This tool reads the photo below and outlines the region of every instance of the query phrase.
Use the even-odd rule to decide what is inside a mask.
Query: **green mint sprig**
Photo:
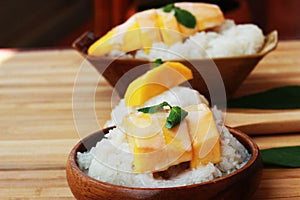
[[[163,64],[163,62],[161,58],[159,58],[155,60],[154,63],[154,68],[155,68]]]
[[[160,104],[148,107],[141,108],[136,111],[140,112],[153,114],[154,113],[163,111],[163,107],[165,106],[169,106],[171,109],[171,107],[168,103],[164,101],[165,102],[160,103]]]
[[[137,111],[145,113],[149,113],[152,114],[158,112],[162,112],[164,106],[169,106],[171,110],[166,120],[165,126],[169,129],[170,129],[178,125],[188,114],[188,112],[178,106],[176,106],[172,107],[169,103],[165,102],[160,103],[160,104],[148,107],[141,108],[137,110]]]
[[[172,107],[168,117],[167,118],[165,125],[166,127],[170,129],[174,127],[180,123],[188,114],[189,113],[178,106],[174,106],[176,107]]]
[[[173,10],[174,10],[174,15],[178,22],[184,26],[188,28],[195,28],[196,26],[196,19],[194,15],[188,11],[177,7],[173,4],[169,4],[165,6],[162,9],[164,12],[169,13]]]

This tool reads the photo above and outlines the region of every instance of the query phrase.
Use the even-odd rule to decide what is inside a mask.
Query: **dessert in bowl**
[[[115,87],[122,77],[131,70],[141,65],[147,64],[151,67],[155,59],[160,58],[164,61],[175,61],[183,63],[190,68],[193,72],[194,79],[190,80],[190,84],[197,90],[208,97],[207,81],[203,77],[212,76],[205,73],[212,68],[216,68],[224,83],[227,96],[230,98],[245,79],[263,57],[276,48],[277,44],[277,32],[274,31],[266,35],[254,24],[240,24],[236,25],[232,20],[225,19],[221,10],[216,5],[201,3],[185,3],[176,3],[171,6],[158,9],[152,9],[137,13],[122,24],[114,28],[105,35],[100,38],[92,33],[85,33],[75,41],[73,45],[106,79],[111,85]],[[119,84],[116,88],[122,98],[130,82],[145,71],[139,73],[126,80],[122,80],[122,84]],[[194,23],[190,24],[182,23],[182,18],[177,16],[187,12],[194,16]]]
[[[224,126],[221,112],[215,107],[210,108],[207,99],[196,90],[178,85],[193,78],[193,73],[188,67],[179,62],[165,62],[150,70],[130,83],[122,100],[113,110],[107,126],[115,125],[100,131],[85,138],[74,147],[69,157],[67,168],[67,176],[70,187],[75,197],[87,199],[99,198],[118,199],[155,199],[159,198],[172,199],[181,197],[185,199],[193,197],[210,198],[250,198],[257,188],[260,180],[262,166],[258,148],[250,138],[239,131]],[[161,77],[160,74],[168,74],[172,79]],[[251,184],[250,189],[247,184]]]
[[[77,199],[154,199],[189,199],[193,198],[206,199],[251,199],[258,187],[261,179],[262,167],[261,159],[257,145],[245,134],[237,130],[229,128],[231,134],[239,140],[245,147],[251,156],[246,164],[239,169],[227,175],[205,182],[184,186],[169,187],[155,188],[151,187],[147,188],[143,187],[143,188],[123,186],[98,180],[87,175],[79,167],[77,160],[78,151],[82,153],[87,151],[103,138],[110,128],[107,128],[93,134],[85,138],[76,145],[72,150],[68,158],[67,167],[67,177],[70,188],[72,192]]]

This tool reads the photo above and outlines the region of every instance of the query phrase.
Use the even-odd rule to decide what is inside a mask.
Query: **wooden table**
[[[0,199],[29,199],[33,198],[54,199],[74,199],[68,187],[65,174],[65,167],[67,156],[71,149],[80,138],[100,128],[110,116],[111,105],[110,101],[112,89],[107,83],[89,64],[85,63],[78,53],[70,49],[62,50],[38,50],[15,52],[11,50],[0,50]],[[300,41],[280,42],[277,50],[273,52],[263,59],[239,89],[236,96],[257,92],[277,86],[295,84],[300,85]],[[300,169],[273,169],[264,169],[262,181],[259,189],[255,195],[255,199],[283,199],[287,198],[300,199]],[[300,145],[300,132],[291,134],[273,134],[252,136],[261,149],[276,146]],[[81,80],[82,95],[72,103],[73,88],[75,80]],[[76,112],[85,117],[75,123],[71,106],[77,106]],[[95,105],[86,103],[95,99]],[[80,72],[78,79],[76,78],[80,69],[85,69]],[[91,123],[95,118],[99,123]],[[95,108],[96,112],[89,112]]]

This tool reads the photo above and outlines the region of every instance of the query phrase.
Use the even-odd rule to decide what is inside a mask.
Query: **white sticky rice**
[[[157,188],[189,185],[208,181],[229,174],[245,165],[249,159],[250,155],[242,144],[235,138],[231,134],[223,124],[222,113],[215,108],[212,108],[217,126],[220,132],[221,148],[222,161],[217,164],[208,163],[206,166],[199,166],[199,168],[186,170],[177,176],[169,180],[155,179],[152,173],[134,173],[133,162],[133,156],[130,151],[125,134],[118,128],[111,129],[107,135],[100,141],[88,152],[78,152],[77,157],[77,162],[80,169],[93,178],[106,182],[119,185],[144,188]],[[178,105],[183,107],[200,103],[207,103],[206,99],[195,90],[185,87],[175,87],[149,100],[145,105],[153,105],[159,103],[166,99],[172,105]],[[123,117],[133,109],[125,107],[124,100],[121,100],[118,106],[116,106],[112,112],[112,120],[107,125],[118,125]]]
[[[212,30],[198,32],[184,40],[184,42],[179,42],[172,45],[168,46],[162,42],[154,43],[151,47],[150,52],[146,52],[142,49],[137,51],[134,55],[114,50],[107,55],[113,57],[117,56],[126,57],[131,57],[143,59],[153,60],[160,58],[163,60],[170,60],[186,58],[195,59],[224,57],[246,55],[253,54],[260,51],[264,43],[264,36],[262,30],[257,26],[253,24],[242,24],[236,25],[233,20],[226,20],[226,22],[221,26]]]

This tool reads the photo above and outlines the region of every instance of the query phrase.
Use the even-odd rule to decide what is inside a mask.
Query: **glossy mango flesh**
[[[161,134],[162,130],[160,122],[165,116],[158,115],[154,116],[154,115],[139,113],[132,113],[127,116],[123,119],[122,126],[126,134],[127,139],[131,150],[134,156],[133,164],[134,166],[135,172],[140,173],[159,170],[167,167],[168,160],[167,157],[167,152],[162,149],[165,145],[165,140],[163,134]],[[156,158],[155,162],[153,162],[153,158]]]
[[[176,43],[177,42],[182,42],[183,40],[182,34],[181,33],[179,29],[179,26],[173,12],[170,14],[165,12],[161,9],[157,9],[158,23],[158,24],[160,28],[160,32],[164,43],[169,46]]]
[[[148,100],[153,97],[167,90],[184,82],[193,78],[192,72],[189,68],[182,64],[178,62],[166,62],[161,65],[149,71],[133,81],[129,85],[127,89],[124,97],[126,106],[139,106],[143,104]]]
[[[151,48],[153,43],[159,42],[163,42],[169,46],[178,42],[182,42],[184,38],[192,35],[199,31],[200,31],[219,26],[225,21],[223,14],[219,7],[216,5],[204,3],[194,3],[180,2],[175,4],[175,6],[188,11],[194,15],[196,19],[196,24],[195,28],[188,28],[180,24],[174,16],[174,12],[167,13],[160,9],[152,9],[136,13],[125,22],[122,24],[117,26],[90,46],[88,50],[88,54],[96,56],[102,56],[114,50],[119,50],[124,52],[128,52],[143,48],[147,52]]]
[[[168,112],[163,112],[152,114],[146,114],[137,112],[127,115],[123,120],[122,127],[126,134],[129,145],[131,150],[134,155],[134,159],[133,163],[135,172],[140,173],[162,171],[168,169],[168,167],[184,162],[190,161],[191,168],[196,168],[200,165],[205,165],[210,162],[213,163],[217,163],[221,161],[219,134],[209,108],[204,104],[199,104],[199,105],[183,108],[189,112],[188,116],[178,125],[171,129],[164,127]]]
[[[135,18],[130,18],[124,23],[116,27],[111,30],[106,34],[91,45],[88,50],[88,54],[98,56],[106,54],[114,50],[118,50],[126,52],[132,51],[137,49],[142,48],[142,41],[141,43],[139,24],[137,23]]]
[[[196,3],[182,2],[180,3],[175,3],[175,6],[188,11],[194,15],[196,19],[197,23],[196,27],[193,29],[186,28],[181,26],[182,30],[180,31],[185,35],[191,35],[198,31],[202,31],[211,28],[218,26],[219,26],[224,23],[225,20],[222,12],[218,6],[216,5],[204,3]]]
[[[194,168],[200,165],[205,165],[209,163],[209,162],[213,163],[217,163],[221,161],[220,142],[219,137],[219,133],[212,113],[206,104],[198,104],[200,105],[195,105],[184,108],[188,111],[188,115],[186,118],[188,124],[190,137],[191,137],[193,149],[193,158],[191,161],[191,167]]]

